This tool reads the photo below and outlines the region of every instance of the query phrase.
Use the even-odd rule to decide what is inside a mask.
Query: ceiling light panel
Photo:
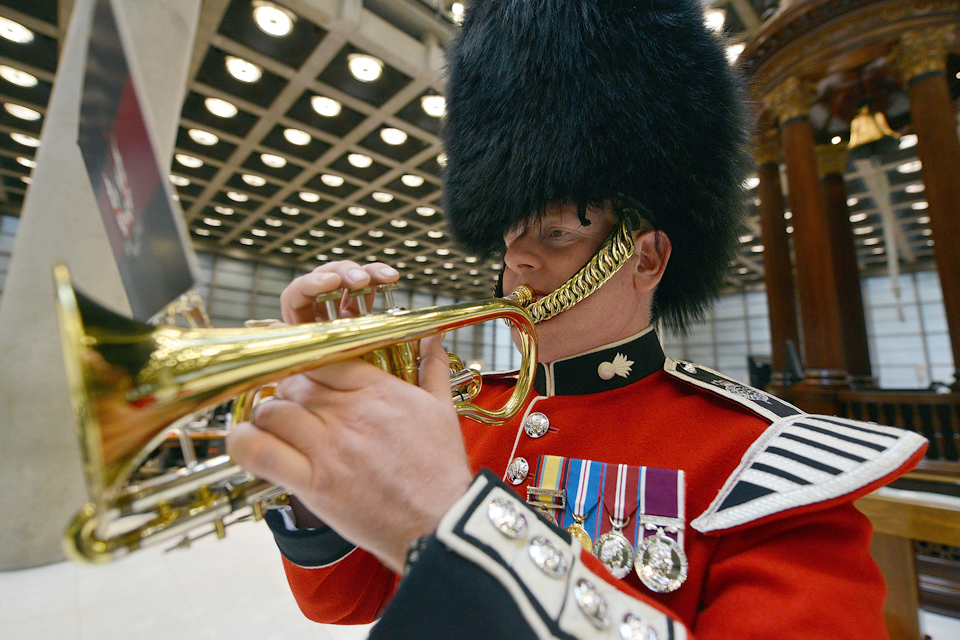
[[[348,44],[337,55],[318,77],[320,81],[358,99],[379,108],[410,82],[410,78],[382,61]],[[370,61],[380,62],[380,73],[374,80],[360,80],[351,70],[351,63],[358,71],[361,67],[370,70],[376,67]],[[363,77],[372,78],[373,73]]]

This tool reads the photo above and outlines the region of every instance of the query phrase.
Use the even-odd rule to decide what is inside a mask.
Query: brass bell
[[[865,158],[888,153],[898,148],[897,140],[900,136],[890,128],[883,113],[878,111],[872,113],[867,105],[863,105],[851,123],[851,134],[848,149],[849,155],[854,158]]]

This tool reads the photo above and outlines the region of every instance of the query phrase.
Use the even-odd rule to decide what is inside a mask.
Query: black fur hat
[[[542,210],[548,202],[572,202],[581,207],[621,198],[635,202],[648,220],[670,237],[674,250],[654,299],[654,315],[678,330],[699,317],[719,291],[736,248],[741,212],[742,183],[748,166],[746,112],[740,84],[730,70],[722,43],[705,26],[700,0],[472,0],[459,33],[447,46],[447,113],[443,128],[447,159],[442,198],[451,234],[465,250],[486,256],[501,250],[503,234]]]

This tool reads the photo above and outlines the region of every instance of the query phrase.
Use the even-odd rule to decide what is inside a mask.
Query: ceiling
[[[253,18],[253,0],[204,0],[171,171],[171,175],[196,248],[307,269],[326,259],[380,260],[399,266],[410,288],[461,298],[489,297],[500,263],[479,261],[454,249],[445,233],[440,198],[442,148],[438,135],[440,119],[424,113],[422,98],[442,94],[442,46],[457,27],[448,0],[365,0],[359,14],[338,17],[335,0],[283,0],[277,2],[296,16],[291,35],[276,38],[259,29]],[[31,43],[19,44],[0,38],[0,64],[30,73],[39,80],[35,87],[24,88],[0,78],[0,101],[45,113],[56,69],[57,54],[69,20],[72,0],[0,0],[0,15],[16,21],[36,33]],[[933,268],[921,193],[906,193],[903,187],[921,182],[919,172],[901,173],[895,168],[915,158],[912,147],[882,158],[894,188],[893,199],[908,260],[904,268]],[[19,158],[31,159],[35,150],[13,140],[12,132],[38,137],[43,119],[27,121],[1,109],[0,118],[0,212],[17,216],[28,184],[30,167]],[[874,229],[855,235],[862,268],[869,274],[886,269],[879,212],[863,182],[852,173],[847,176],[853,214],[867,215],[853,226]],[[744,204],[747,215],[740,254],[727,279],[732,290],[762,286],[762,254],[756,203],[751,191]],[[726,11],[726,33],[733,41],[747,39],[777,4],[768,0],[721,0],[712,4]],[[383,62],[381,77],[368,83],[357,80],[347,68],[352,54],[369,54]],[[263,75],[257,82],[241,82],[226,72],[227,57],[237,57],[258,66]],[[316,95],[338,101],[341,111],[334,117],[320,115],[311,105]],[[214,97],[237,107],[233,117],[214,116],[204,103]],[[388,144],[382,135],[390,128],[407,134],[402,144]],[[193,129],[216,135],[215,144],[200,144],[190,136]],[[351,154],[363,156],[361,166],[351,163]]]

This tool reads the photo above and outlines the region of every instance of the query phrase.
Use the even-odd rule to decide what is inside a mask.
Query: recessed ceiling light
[[[336,188],[341,186],[344,182],[344,178],[340,176],[329,174],[322,174],[320,179],[325,185]]]
[[[391,219],[390,224],[397,228],[404,228],[408,226],[407,221],[402,219]]]
[[[857,227],[852,230],[855,235],[866,235],[871,233],[875,230],[873,226],[865,226],[863,227]]]
[[[175,154],[175,159],[181,164],[189,168],[198,168],[204,165],[203,161],[198,158],[184,154],[180,153]]]
[[[38,120],[42,117],[39,111],[14,103],[4,103],[4,108],[10,115],[26,121],[34,121]]]
[[[481,283],[481,281],[477,279],[476,279],[471,283],[475,286],[479,286]]]
[[[11,83],[22,87],[29,88],[36,86],[39,80],[34,76],[26,72],[4,65],[0,65],[0,76]]]
[[[352,165],[358,168],[366,168],[371,166],[373,161],[370,157],[362,154],[356,153],[352,153],[348,155],[348,162]]]
[[[16,160],[20,164],[31,169],[36,167],[37,163],[33,160],[22,156],[18,156]]]
[[[752,241],[754,237],[753,235],[748,234],[739,237],[739,242],[744,243]]]
[[[250,174],[243,174],[242,179],[245,183],[251,186],[258,187],[264,186],[266,183],[265,179],[259,176]]]
[[[745,48],[745,45],[742,43],[733,43],[735,44],[728,45],[726,49],[726,53],[728,61],[731,64],[735,63],[738,58]]]
[[[423,177],[411,174],[406,174],[401,177],[401,182],[408,187],[415,188],[420,186],[425,182]]]
[[[326,235],[324,231],[316,229],[311,229],[307,232],[313,237],[319,237],[317,238],[324,237]]]
[[[376,201],[382,203],[387,203],[391,202],[395,197],[391,194],[383,192],[372,192],[372,198]]]
[[[792,217],[792,212],[790,211],[785,211],[783,215],[784,219],[786,220],[790,220]]]
[[[367,210],[363,207],[354,205],[355,206],[349,206],[347,210],[349,214],[359,217],[365,216],[367,214]]]
[[[254,239],[244,237],[239,239],[239,243],[246,245],[253,245],[254,243]]]
[[[260,0],[254,0],[253,4],[254,8],[253,13],[254,20],[260,29],[269,35],[276,37],[282,37],[287,35],[292,31],[294,22],[296,18],[294,14],[271,3]]]
[[[373,238],[380,238],[384,236],[384,232],[381,230],[368,230],[368,235]]]
[[[922,163],[918,160],[902,164],[897,167],[897,171],[901,173],[911,173],[919,171],[922,167]]]
[[[926,228],[921,231],[921,234],[925,236],[929,236],[932,235],[932,231],[930,228]]]
[[[458,1],[452,3],[451,8],[451,12],[458,23],[463,19],[465,8],[464,4]]]
[[[208,236],[210,235],[210,231],[204,228],[196,228],[195,230],[194,228],[194,233],[201,236]]]
[[[440,153],[437,157],[438,166],[445,167],[447,163],[447,155],[444,153]]]
[[[851,223],[856,223],[864,221],[868,216],[866,213],[859,213],[848,216]]]
[[[473,256],[469,256],[465,258],[465,262],[470,263],[476,263],[478,259]]]
[[[40,140],[32,136],[25,135],[18,132],[11,132],[10,137],[16,142],[22,145],[34,148],[40,147],[41,142]]]
[[[28,44],[34,40],[34,33],[29,29],[19,23],[4,17],[0,17],[0,36],[8,40],[18,44]]]
[[[749,269],[745,267],[742,267],[738,269],[738,273],[742,275],[744,275],[748,273],[749,271]]]
[[[764,248],[763,245],[755,245],[750,248],[751,252],[755,253],[759,253],[763,252]]]
[[[440,118],[445,115],[445,99],[443,96],[435,95],[425,96],[421,98],[421,106],[423,110],[429,117]]]
[[[494,270],[500,270],[502,266],[500,263],[490,263],[490,268]]]
[[[413,247],[417,247],[419,244],[416,240],[409,239],[405,240],[404,240],[403,244],[408,247],[413,248]]]
[[[842,141],[842,137],[840,136],[835,136],[831,138],[831,144],[835,145],[839,145]]]
[[[410,273],[409,273],[404,276],[408,279],[412,279],[414,278],[414,274]]]
[[[247,83],[253,83],[258,81],[262,76],[262,70],[259,66],[240,58],[233,56],[227,56],[225,63],[229,74],[239,81]]]
[[[859,202],[858,198],[854,197],[848,197],[846,201],[847,206],[850,207],[857,205]]]
[[[419,255],[415,257],[415,261],[421,263],[426,262],[427,258],[425,257],[427,256]]]
[[[349,239],[348,242],[349,245],[355,247],[359,247],[363,245],[362,241],[361,241],[357,239]]]
[[[171,198],[175,201],[179,202],[180,201],[180,197],[177,193],[173,193],[172,195],[171,193]]]
[[[420,215],[426,217],[430,217],[436,214],[437,212],[435,208],[428,206],[418,206],[415,211]]]
[[[262,153],[260,157],[261,161],[266,165],[273,168],[283,168],[287,163],[286,159],[278,155],[266,153]]]
[[[927,201],[920,201],[911,204],[911,209],[916,210],[923,210],[928,209],[929,205]]]
[[[444,233],[442,231],[438,230],[431,230],[427,232],[427,234],[430,238],[438,239],[442,237],[443,237]]]
[[[382,75],[383,68],[382,62],[377,59],[364,54],[353,53],[348,55],[348,66],[351,73],[356,79],[365,82],[371,82],[376,80]]]
[[[249,200],[249,196],[240,192],[234,191],[228,191],[227,197],[237,202],[245,202]]]
[[[256,228],[255,228],[251,230],[251,234],[252,234],[259,237],[264,237],[268,235],[267,231],[262,229]]]
[[[216,205],[214,208],[215,212],[225,215],[229,216],[234,214],[234,210],[233,208],[220,205]]]
[[[335,254],[343,254],[345,250],[339,247],[331,248],[331,252]]]
[[[917,134],[909,134],[901,137],[899,141],[899,149],[905,149],[910,148],[916,146],[918,139]]]
[[[299,146],[304,146],[308,144],[312,141],[312,136],[308,133],[298,129],[288,128],[285,129],[283,134],[286,140],[292,144]]]
[[[706,26],[710,29],[718,32],[722,30],[724,26],[726,17],[726,12],[721,9],[711,9],[705,13],[704,20]]]
[[[273,218],[265,218],[265,223],[270,226],[275,227],[279,227],[283,224],[281,220]]]
[[[366,260],[370,262],[374,262],[378,259],[376,255],[371,254],[371,255],[366,256]]]
[[[329,218],[331,219],[327,219],[326,223],[330,226],[334,228],[339,228],[343,227],[345,223],[341,220],[333,218]]]
[[[298,193],[300,198],[301,199],[306,202],[314,203],[320,201],[320,196],[315,193],[306,191],[302,191]]]
[[[930,216],[922,216],[918,218],[917,219],[917,223],[922,224],[929,224],[930,220]]]
[[[32,184],[32,178],[29,176],[20,176],[21,181],[28,185]]]
[[[342,105],[336,100],[323,96],[313,96],[311,99],[311,105],[314,111],[319,115],[326,117],[334,117],[340,114],[342,110]]]
[[[171,183],[178,187],[182,187],[190,185],[190,180],[184,177],[177,175],[171,175],[169,178]]]
[[[287,254],[292,253],[293,249],[289,247],[285,246],[280,248],[280,251]]]
[[[209,97],[204,100],[205,106],[210,113],[222,118],[231,118],[237,115],[238,109],[236,106],[229,102],[218,98]]]
[[[283,205],[280,207],[280,211],[285,214],[290,216],[294,216],[299,215],[300,209],[296,207],[288,205]]]
[[[215,145],[219,142],[219,138],[215,134],[199,129],[189,129],[188,132],[189,137],[195,142],[202,145],[209,146]]]
[[[864,239],[863,244],[869,246],[879,244],[880,240],[880,238],[876,237],[872,237]]]
[[[792,234],[794,231],[794,227],[792,226],[788,226],[787,228],[786,226],[786,231],[788,234]]]
[[[407,140],[408,136],[405,132],[399,129],[387,127],[381,130],[380,133],[381,139],[386,143],[393,146],[401,145]]]
[[[748,178],[744,181],[743,185],[747,190],[751,190],[755,188],[759,185],[760,180],[758,176],[753,176]]]
[[[879,255],[884,253],[884,248],[882,247],[875,247],[871,252],[872,254]]]
[[[470,271],[469,269],[469,275],[475,276],[479,274],[479,270],[475,269],[471,269]]]
[[[454,267],[453,263],[447,262],[442,264],[445,269],[451,269]]]
[[[435,271],[431,268],[425,268],[423,271],[424,274],[428,275],[432,275],[434,272]]]
[[[441,248],[436,250],[437,255],[444,256],[445,256],[449,255],[450,251],[449,250],[444,248]]]
[[[911,183],[904,188],[907,193],[919,193],[924,191],[925,187],[923,183]]]
[[[431,279],[431,284],[435,285],[439,284],[439,280],[434,278],[435,279]]]
[[[293,243],[298,246],[306,246],[308,245],[308,241],[304,239],[301,238],[297,238],[293,240]]]
[[[387,254],[388,255],[395,255],[397,252],[396,248],[388,247],[383,249],[383,253]]]

